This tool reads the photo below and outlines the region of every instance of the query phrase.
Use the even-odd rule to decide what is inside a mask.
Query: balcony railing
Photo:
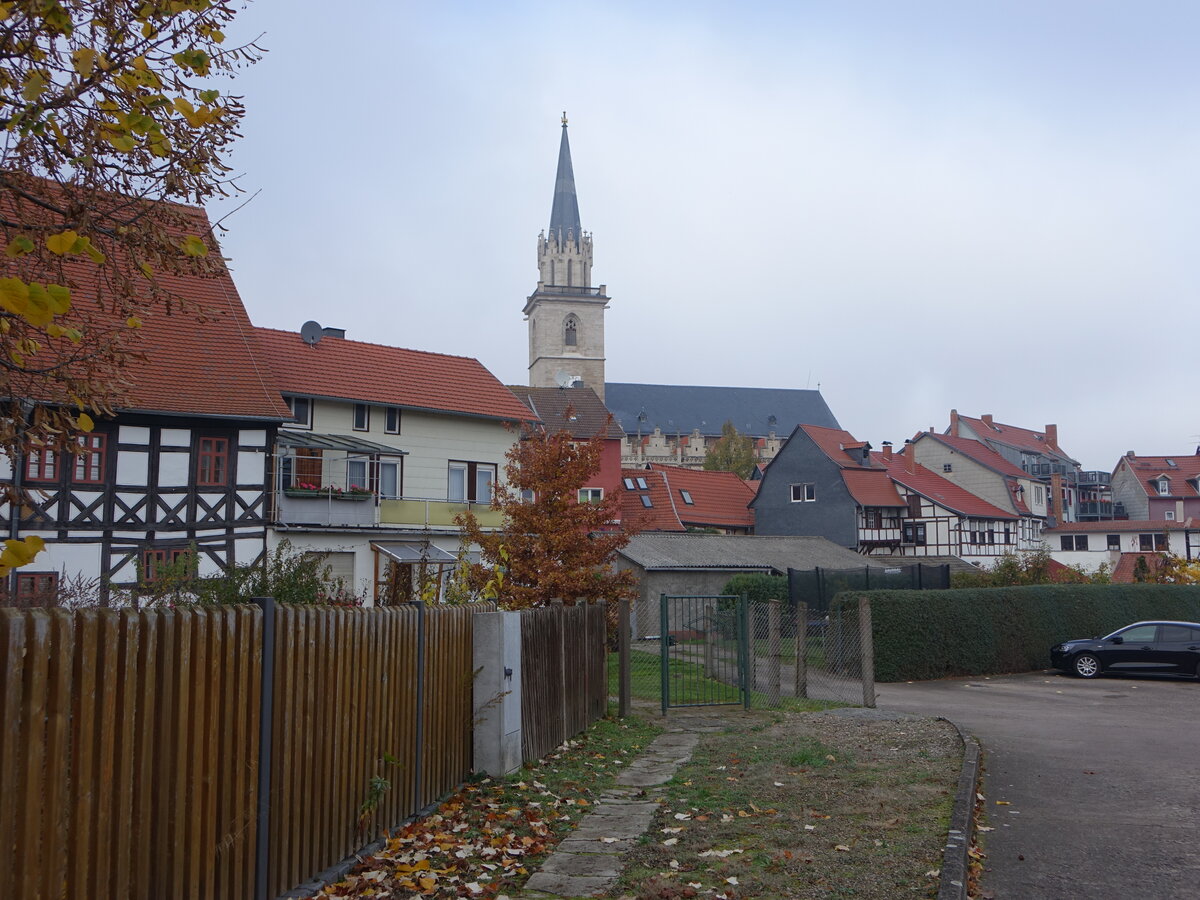
[[[1029,463],[1024,466],[1025,470],[1035,477],[1042,478],[1047,478],[1055,474],[1061,475],[1073,481],[1078,474],[1078,470],[1068,464],[1058,463]]]
[[[483,528],[500,528],[503,524],[503,513],[491,509],[489,503],[447,501],[420,499],[390,499],[381,501],[379,507],[379,523],[385,525],[403,525],[442,528],[456,528],[455,517],[461,513],[472,512]]]
[[[1103,519],[1122,519],[1127,518],[1125,507],[1122,502],[1106,501],[1083,501],[1078,504],[1078,516],[1083,517],[1097,517]]]
[[[544,284],[539,288],[538,293],[567,295],[578,296],[602,296],[603,294],[601,287],[556,285]]]
[[[1111,473],[1104,471],[1083,471],[1079,473],[1078,483],[1081,485],[1100,486],[1106,486],[1110,484],[1111,480]]]

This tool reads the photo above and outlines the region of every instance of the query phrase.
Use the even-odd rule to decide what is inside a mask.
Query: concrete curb
[[[943,717],[938,718],[954,726],[964,745],[964,756],[950,821],[950,826],[941,869],[940,886],[936,900],[966,900],[969,860],[968,853],[971,842],[973,827],[973,817],[981,759],[981,749],[977,740],[964,732],[958,724]]]

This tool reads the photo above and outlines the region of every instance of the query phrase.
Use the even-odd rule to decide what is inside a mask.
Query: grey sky
[[[236,38],[265,32],[266,59],[237,78],[251,111],[234,163],[258,198],[230,219],[224,247],[255,323],[295,329],[308,318],[348,329],[348,337],[477,357],[506,383],[525,383],[528,345],[520,308],[536,282],[535,237],[549,221],[561,110],[567,110],[583,226],[595,235],[595,281],[608,284],[607,369],[610,380],[804,388],[818,384],[842,425],[874,445],[947,423],[949,408],[1031,427],[1057,422],[1064,447],[1090,468],[1111,468],[1122,451],[1185,454],[1199,442],[1195,236],[1200,145],[1200,8],[1193,3],[880,3],[344,4],[342,20],[314,0],[257,0],[240,18]]]

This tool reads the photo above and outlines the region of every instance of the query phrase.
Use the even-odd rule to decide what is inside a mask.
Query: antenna
[[[323,335],[322,325],[315,321],[311,320],[304,323],[301,328],[300,334],[305,343],[310,345],[314,345],[320,341]]]

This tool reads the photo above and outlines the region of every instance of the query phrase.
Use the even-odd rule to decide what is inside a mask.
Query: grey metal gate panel
[[[697,706],[742,704],[748,708],[750,698],[748,672],[749,644],[747,598],[734,595],[688,596],[661,594],[660,601],[661,702],[664,716],[669,708]]]

